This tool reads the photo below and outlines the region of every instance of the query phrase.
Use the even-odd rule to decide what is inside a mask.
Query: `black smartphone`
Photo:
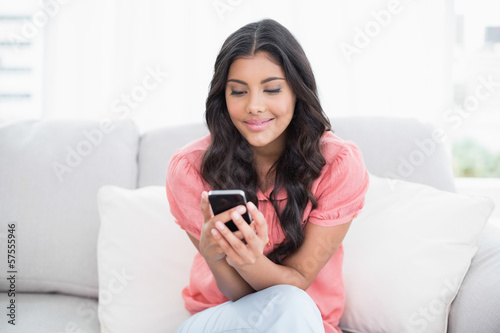
[[[209,198],[209,202],[213,211],[214,215],[217,215],[232,208],[237,206],[242,205],[246,207],[246,203],[247,203],[244,191],[240,190],[213,190],[208,193]],[[239,230],[232,220],[225,223],[228,228],[233,232]],[[245,221],[249,224],[251,223],[251,219],[248,211],[241,215]]]

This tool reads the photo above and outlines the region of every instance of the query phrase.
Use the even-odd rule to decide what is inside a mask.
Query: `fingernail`
[[[211,232],[213,236],[217,236],[218,234],[217,230],[213,229],[211,229]]]
[[[249,202],[248,205],[249,205],[251,209],[255,209],[256,207],[253,202]]]
[[[241,206],[238,206],[236,210],[236,212],[239,212],[237,213],[242,214],[246,212],[246,211],[245,207]]]
[[[223,230],[224,228],[224,226],[222,222],[219,221],[215,223],[215,225],[219,230]]]
[[[231,216],[233,220],[237,220],[239,219],[241,215],[239,214],[237,213],[239,212],[233,212],[231,215]]]

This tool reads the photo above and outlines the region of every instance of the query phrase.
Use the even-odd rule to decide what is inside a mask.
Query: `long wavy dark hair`
[[[230,65],[238,58],[254,55],[258,52],[266,52],[283,70],[287,81],[296,97],[296,101],[293,118],[287,128],[285,149],[268,173],[275,172],[274,186],[269,198],[276,210],[285,239],[281,244],[276,245],[268,257],[275,263],[281,264],[283,259],[300,247],[304,239],[302,224],[302,216],[307,204],[311,202],[314,208],[317,202],[311,191],[312,182],[318,178],[326,161],[320,152],[320,139],[325,132],[331,129],[330,122],[324,113],[319,101],[315,79],[309,62],[300,44],[286,28],[274,20],[266,19],[242,27],[226,39],[215,62],[214,73],[206,103],[206,122],[211,135],[211,142],[203,158],[201,166],[201,174],[205,181],[214,189],[244,189],[248,199],[258,206],[257,194],[258,178],[250,146],[233,124],[228,113],[225,96],[225,91]],[[287,192],[287,201],[283,211],[279,210],[275,196],[281,188]]]

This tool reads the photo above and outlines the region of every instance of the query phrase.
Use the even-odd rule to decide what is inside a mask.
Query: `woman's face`
[[[258,52],[254,56],[236,59],[230,66],[227,80],[225,93],[227,106],[231,120],[243,137],[248,141],[255,153],[280,154],[285,145],[286,136],[285,132],[293,116],[296,97],[287,82],[282,68],[270,60],[269,56],[263,52]]]

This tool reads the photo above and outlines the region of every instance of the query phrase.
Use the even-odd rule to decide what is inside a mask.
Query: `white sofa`
[[[111,124],[87,121],[60,121],[0,121],[0,252],[0,306],[1,310],[0,332],[51,332],[101,332],[98,317],[98,278],[97,245],[100,221],[97,203],[97,192],[103,185],[110,185],[131,189],[149,186],[164,186],[166,170],[169,158],[178,147],[207,133],[205,125],[197,124],[154,130],[140,134],[133,121],[122,121]],[[436,143],[423,162],[416,165],[411,163],[411,154],[423,148],[418,144],[432,137],[434,128],[411,119],[387,118],[340,118],[331,120],[335,133],[343,139],[353,141],[361,148],[368,170],[373,174],[382,177],[395,176],[411,182],[426,184],[440,190],[451,192],[455,190],[449,155],[442,144]],[[479,246],[449,313],[448,332],[500,332],[500,230],[487,224],[479,240]],[[15,280],[13,284],[7,278],[12,275],[7,264],[8,224],[15,224]],[[15,290],[15,326],[8,323],[11,300],[12,285]],[[182,306],[180,295],[173,302],[178,306]]]

